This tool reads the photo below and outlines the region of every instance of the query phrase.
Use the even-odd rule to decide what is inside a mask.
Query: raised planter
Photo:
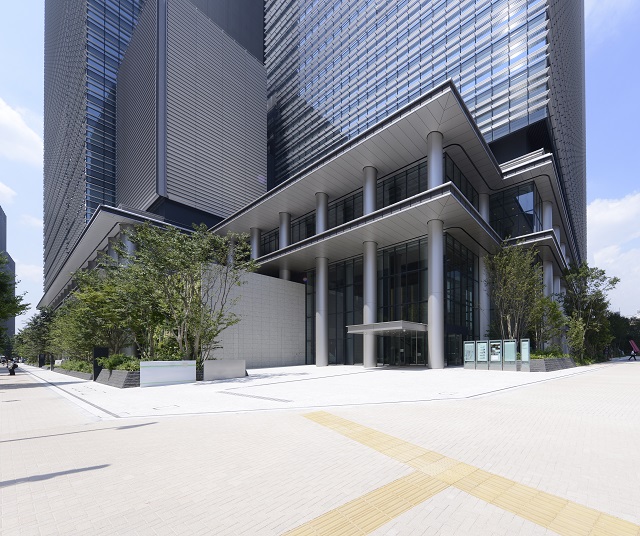
[[[208,360],[204,361],[204,373],[203,377],[204,381],[220,380],[244,377],[247,375],[246,370],[246,361],[239,359],[229,359],[225,360]]]
[[[123,388],[140,387],[140,371],[134,371],[116,370],[110,371],[107,369],[102,369],[97,378],[96,377],[96,382],[107,385],[119,388]]]
[[[94,379],[91,373],[87,373],[76,371],[67,370],[56,366],[53,370],[54,372],[74,377],[79,379],[88,380]]]
[[[530,364],[530,372],[547,372],[561,370],[569,368],[575,368],[576,366],[572,358],[553,358],[549,359],[531,359]]]
[[[189,361],[140,361],[140,387],[158,386],[162,386],[186,383],[191,383],[196,381],[196,360]]]

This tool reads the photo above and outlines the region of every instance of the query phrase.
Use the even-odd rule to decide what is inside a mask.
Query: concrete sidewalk
[[[640,513],[636,497],[640,480],[640,413],[637,405],[640,382],[640,363],[624,361],[548,374],[527,374],[453,369],[442,371],[387,369],[368,371],[353,367],[299,367],[257,372],[241,380],[157,388],[120,390],[36,369],[22,368],[14,378],[0,371],[0,534],[20,534],[198,534],[243,535],[303,534],[448,535],[576,534],[640,534]]]
[[[120,389],[25,365],[21,367],[36,379],[47,383],[62,395],[103,419],[122,417],[141,417],[271,410],[308,410],[318,408],[408,403],[473,398],[533,384],[591,373],[608,364],[544,373],[531,373],[500,371],[453,369],[431,370],[420,367],[386,367],[365,370],[362,366],[335,366],[318,368],[313,365],[249,370],[249,376],[230,380],[155,387]]]

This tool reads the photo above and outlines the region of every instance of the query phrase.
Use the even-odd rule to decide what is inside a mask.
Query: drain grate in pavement
[[[277,402],[290,403],[294,401],[288,400],[276,398],[262,396],[246,394],[231,392],[226,391],[222,391],[221,394],[225,394],[229,395],[245,397],[251,398],[272,401]]]

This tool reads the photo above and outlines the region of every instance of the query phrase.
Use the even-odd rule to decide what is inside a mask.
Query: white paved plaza
[[[405,369],[364,370],[360,367],[295,367],[252,371],[243,379],[176,386],[121,390],[25,366],[13,378],[0,368],[0,534],[205,534],[226,535],[325,534],[426,535],[597,534],[640,534],[640,457],[640,363],[621,361],[551,373]]]

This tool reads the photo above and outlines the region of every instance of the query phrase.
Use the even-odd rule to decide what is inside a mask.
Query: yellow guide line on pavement
[[[640,526],[525,485],[515,482],[351,421],[320,410],[305,417],[340,434],[414,468],[416,472],[385,485],[308,522],[285,534],[293,536],[326,534],[336,536],[368,534],[417,505],[451,486],[562,535],[569,536],[590,536],[601,535],[640,536]]]

